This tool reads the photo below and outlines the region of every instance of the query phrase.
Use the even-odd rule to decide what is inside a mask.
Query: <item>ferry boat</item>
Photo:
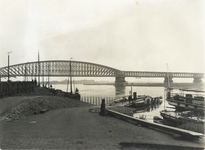
[[[167,100],[169,104],[176,107],[176,110],[191,110],[200,112],[204,114],[204,113],[205,107],[204,109],[205,101],[205,96],[204,98],[205,93],[204,90],[185,89],[178,89],[168,88],[167,91]]]

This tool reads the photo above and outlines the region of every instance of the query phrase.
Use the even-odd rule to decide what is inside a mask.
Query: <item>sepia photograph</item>
[[[0,0],[0,149],[57,149],[80,150],[205,150],[204,126],[205,120],[205,35],[205,0],[91,0]]]

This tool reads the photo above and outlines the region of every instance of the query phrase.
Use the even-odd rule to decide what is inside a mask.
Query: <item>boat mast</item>
[[[167,66],[167,71],[168,83],[168,88],[170,87],[169,83],[170,85],[169,81],[169,77],[168,68],[168,63]]]
[[[69,79],[69,76],[67,82],[67,87],[66,92],[68,92]]]
[[[169,77],[168,68],[168,64],[166,64],[167,66],[167,77],[168,81],[167,85],[167,89],[166,92],[167,90],[166,94],[167,92],[166,96],[164,97],[164,109],[165,111],[165,97],[168,97],[167,96],[167,95],[169,91]]]
[[[72,82],[71,69],[71,59],[73,58],[70,58],[70,83],[71,95],[72,93]]]
[[[40,88],[40,61],[39,50],[38,53],[38,85]]]

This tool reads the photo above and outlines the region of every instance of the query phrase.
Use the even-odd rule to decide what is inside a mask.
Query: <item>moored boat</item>
[[[193,112],[189,111],[181,111],[183,112],[172,111],[162,110],[160,113],[160,114],[166,122],[168,122],[174,124],[181,124],[189,122],[198,123],[202,123],[203,125],[205,121],[203,117],[198,116],[194,116]]]
[[[64,93],[64,97],[66,97],[74,99],[80,100],[80,96],[78,88],[76,88],[74,93],[73,94],[72,87],[73,83],[72,82],[72,73],[71,68],[72,70],[71,65],[71,59],[70,61],[70,92],[68,92],[68,91]],[[69,81],[67,84],[67,90],[68,88]]]
[[[205,103],[205,99],[204,94],[205,96],[204,90],[197,90],[191,89],[193,90],[187,89],[178,89],[168,88],[167,91],[167,100],[169,104],[176,107],[176,109],[181,110],[191,110],[201,112],[203,115],[204,113],[205,107],[204,109]]]
[[[124,106],[130,103],[129,102],[129,101],[127,97],[129,96],[123,96],[121,97],[117,97],[113,102],[108,105],[112,106],[115,105],[116,106],[120,106],[118,105],[123,106]]]
[[[153,118],[153,122],[156,123],[161,124],[165,124],[164,120],[161,118],[157,116],[154,116]]]
[[[162,103],[162,99],[161,101],[162,97],[161,96],[159,97],[152,97],[148,95],[139,95],[136,101],[134,101],[134,104],[137,106],[143,106],[147,105],[160,104]]]
[[[80,94],[76,91],[75,93],[67,92],[64,93],[64,97],[66,97],[74,99],[80,100]]]

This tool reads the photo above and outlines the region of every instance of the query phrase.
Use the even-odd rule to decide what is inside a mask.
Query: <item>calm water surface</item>
[[[170,110],[170,109],[166,107],[172,107],[167,104],[167,101],[164,101],[164,87],[152,87],[132,86],[127,86],[126,85],[124,93],[115,88],[115,86],[109,85],[90,85],[76,84],[74,88],[78,88],[81,95],[81,101],[87,102],[96,105],[100,105],[102,99],[105,99],[106,105],[113,102],[117,97],[127,96],[131,90],[132,88],[132,92],[137,92],[137,95],[148,95],[153,97],[157,97],[161,96],[163,97],[161,105],[156,105],[140,108],[136,108],[136,112],[134,115],[134,117],[138,117],[142,115],[145,115],[147,120],[152,122],[153,118],[153,116],[159,116],[160,118],[160,111],[164,109],[165,108]],[[67,89],[67,85],[65,84],[56,84],[52,86],[57,89],[62,89],[60,90],[66,91]],[[70,91],[69,87],[68,86],[68,91]],[[175,110],[173,109],[171,109],[171,110]]]

